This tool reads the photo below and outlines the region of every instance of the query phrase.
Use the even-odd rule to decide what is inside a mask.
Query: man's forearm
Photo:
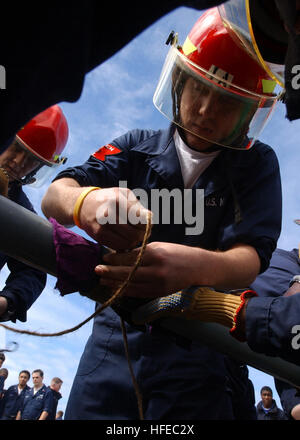
[[[195,285],[203,285],[210,286],[221,289],[237,289],[249,286],[254,280],[258,274],[260,269],[260,260],[256,251],[253,247],[245,245],[237,245],[236,247],[224,252],[216,252],[199,249],[202,255],[200,259],[201,263],[197,265],[195,260],[194,271],[195,269]]]
[[[38,420],[46,420],[48,416],[48,412],[47,411],[43,411],[40,416]]]
[[[60,223],[64,225],[70,226],[74,224],[73,219],[73,211],[76,200],[83,190],[83,188],[73,179],[68,178],[64,178],[54,182],[51,184],[43,198],[42,201],[41,207],[44,214],[47,218],[53,217]]]
[[[16,416],[16,420],[21,420],[21,411],[18,411],[17,415]]]

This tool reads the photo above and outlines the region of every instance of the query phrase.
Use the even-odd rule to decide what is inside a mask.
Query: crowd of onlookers
[[[43,382],[43,371],[39,369],[34,370],[31,374],[26,370],[19,371],[18,384],[9,387],[5,389],[5,381],[8,376],[8,370],[2,367],[5,360],[5,354],[0,352],[0,420],[63,420],[64,411],[57,411],[58,402],[61,397],[60,390],[63,382],[59,377],[54,377],[51,381],[50,386],[46,386]],[[265,386],[260,390],[261,400],[256,406],[257,420],[285,420],[289,418],[287,414],[277,406],[271,387]],[[27,384],[31,376],[34,387],[30,388]]]
[[[63,420],[63,411],[57,411],[58,402],[62,396],[60,391],[63,381],[57,377],[52,378],[50,385],[46,386],[43,382],[44,374],[41,369],[36,369],[31,373],[27,370],[20,371],[18,378],[18,384],[9,387],[5,390],[5,382],[9,373],[7,369],[2,367],[5,360],[5,354],[0,351],[0,420]],[[32,387],[27,386],[30,376],[33,383]]]

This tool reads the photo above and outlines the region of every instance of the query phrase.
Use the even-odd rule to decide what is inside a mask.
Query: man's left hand
[[[147,245],[140,265],[131,279],[130,283],[125,292],[125,296],[143,297],[160,297],[168,295],[178,291],[193,284],[194,276],[193,271],[199,271],[199,267],[197,268],[193,263],[193,256],[196,252],[196,248],[171,243],[153,242]],[[131,251],[122,253],[114,253],[106,254],[103,258],[105,264],[100,265],[95,268],[95,273],[100,276],[100,284],[109,287],[115,291],[128,276],[132,270],[132,267],[136,261],[140,250],[140,247]]]

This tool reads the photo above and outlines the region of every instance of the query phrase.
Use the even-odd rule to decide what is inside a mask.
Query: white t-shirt
[[[221,151],[217,151],[209,153],[205,153],[192,149],[186,145],[180,136],[177,130],[175,130],[174,137],[174,141],[178,157],[180,162],[182,175],[184,183],[185,188],[192,188],[198,179],[201,174],[205,171],[212,162],[218,155]]]
[[[40,387],[36,389],[33,387],[33,393],[34,395],[41,389],[43,385],[41,386]]]

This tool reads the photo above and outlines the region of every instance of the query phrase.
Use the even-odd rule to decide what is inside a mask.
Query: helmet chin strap
[[[36,178],[34,177],[37,172],[38,171],[45,165],[41,164],[39,166],[27,175],[22,178],[23,179],[18,179],[18,182],[22,185],[24,186],[25,185],[31,184],[35,182],[36,182]]]
[[[10,183],[16,182],[20,185],[22,185],[22,186],[34,183],[36,180],[35,178],[29,175],[23,178],[19,179],[20,178],[14,178],[12,182]]]
[[[22,185],[26,185],[34,183],[36,180],[36,178],[32,176],[28,175],[30,176],[27,176],[19,181],[21,184]]]

